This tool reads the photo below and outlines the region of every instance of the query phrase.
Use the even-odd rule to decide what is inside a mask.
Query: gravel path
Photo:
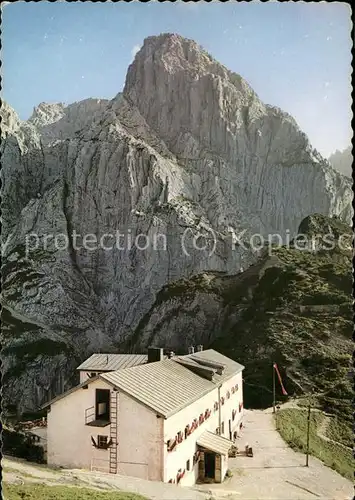
[[[275,428],[271,409],[264,411],[245,411],[245,426],[242,437],[238,439],[237,445],[242,450],[246,443],[253,448],[254,457],[237,457],[229,460],[229,466],[234,476],[220,485],[203,485],[200,489],[211,492],[215,496],[219,490],[225,495],[229,494],[231,499],[256,500],[301,500],[305,499],[340,500],[349,500],[353,498],[353,487],[351,482],[326,466],[316,458],[310,457],[309,467],[305,467],[305,455],[294,451],[284,442]]]
[[[85,487],[109,491],[118,490],[137,493],[151,500],[208,500],[211,496],[206,492],[200,492],[196,490],[159,482],[154,482],[132,477],[98,473],[80,470],[68,470],[64,469],[54,470],[44,466],[35,465],[22,460],[10,457],[6,457],[2,459],[3,474],[3,478],[6,483],[21,484],[35,482],[50,485],[60,485]]]

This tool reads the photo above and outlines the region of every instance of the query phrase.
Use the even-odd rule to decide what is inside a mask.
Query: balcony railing
[[[85,411],[85,425],[87,425],[94,421],[95,419],[95,407],[93,406],[88,408]]]
[[[85,411],[85,425],[87,425],[97,427],[104,427],[110,424],[110,421],[109,416],[108,414],[106,419],[101,417],[99,419],[96,415],[95,406],[93,406],[88,408]]]

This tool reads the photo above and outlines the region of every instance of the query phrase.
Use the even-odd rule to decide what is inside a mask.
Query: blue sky
[[[334,150],[347,148],[351,139],[351,97],[350,78],[351,64],[350,7],[341,3],[236,3],[227,3],[138,3],[45,2],[8,4],[3,9],[3,89],[2,96],[19,114],[22,119],[28,119],[34,106],[42,102],[72,102],[89,97],[110,98],[122,90],[127,69],[135,51],[142,43],[145,37],[163,32],[174,32],[195,40],[208,50],[215,58],[246,79],[264,102],[278,106],[293,115],[314,146],[327,157]]]

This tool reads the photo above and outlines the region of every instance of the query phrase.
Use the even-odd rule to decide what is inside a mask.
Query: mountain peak
[[[126,85],[130,83],[130,69],[140,65],[144,61],[146,65],[150,62],[154,62],[155,65],[163,66],[165,70],[171,74],[175,74],[183,70],[192,72],[196,77],[208,73],[214,74],[223,78],[229,78],[233,73],[220,63],[215,60],[204,48],[192,39],[188,39],[176,33],[164,33],[159,35],[147,37],[144,41],[142,47],[138,53],[128,72]]]
[[[235,134],[249,116],[255,118],[266,113],[265,107],[248,84],[241,76],[230,71],[211,56],[195,42],[176,34],[163,34],[147,38],[128,70],[123,95],[134,104],[152,129],[167,143],[174,154],[196,157],[202,148],[222,154],[220,150],[222,135],[230,136],[235,149]],[[235,152],[227,151],[228,157]]]
[[[55,122],[59,120],[64,116],[65,104],[63,103],[50,103],[42,102],[37,106],[35,107],[31,116],[28,121],[36,126],[43,126],[48,125]]]

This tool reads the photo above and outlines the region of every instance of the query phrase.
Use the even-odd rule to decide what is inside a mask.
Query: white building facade
[[[144,364],[101,374],[83,381],[80,385],[49,403],[47,421],[48,463],[70,468],[92,469],[188,486],[206,478],[220,482],[224,479],[228,464],[228,452],[233,445],[232,441],[241,428],[243,412],[242,366],[213,350],[207,350],[184,356],[180,356]]]

